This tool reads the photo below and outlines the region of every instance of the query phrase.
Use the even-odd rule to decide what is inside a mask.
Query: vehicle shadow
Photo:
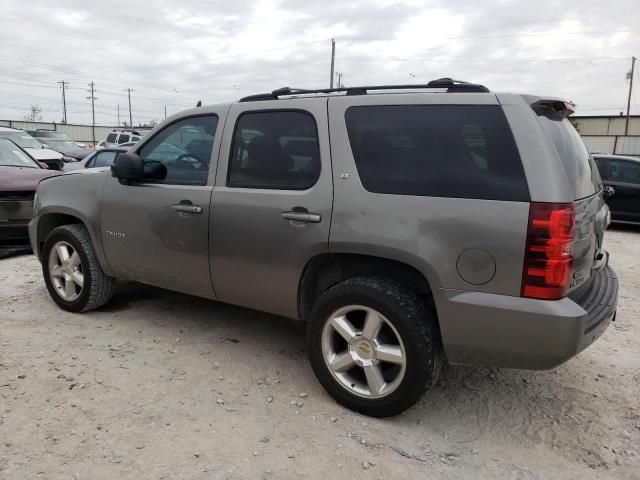
[[[605,424],[597,421],[602,403],[585,383],[592,382],[595,376],[593,361],[586,365],[583,357],[549,371],[537,371],[445,366],[439,381],[420,401],[417,405],[398,417],[378,421],[395,425],[395,428],[416,428],[421,425],[455,443],[462,445],[476,441],[485,434],[498,433],[520,442],[523,436],[535,441],[561,444],[565,441],[561,435],[581,435],[581,429],[587,425],[591,433],[601,431],[604,436],[607,432]],[[181,337],[184,343],[199,342],[211,345],[222,343],[239,343],[242,349],[260,353],[265,363],[281,365],[281,354],[296,361],[286,363],[289,377],[299,391],[309,391],[322,398],[326,408],[335,404],[314,379],[305,352],[304,329],[301,324],[282,317],[134,283],[122,284],[112,303],[100,312],[118,313],[128,309],[134,310],[131,315],[123,315],[122,321],[149,322],[169,329],[168,334]],[[344,415],[360,416],[344,409]]]

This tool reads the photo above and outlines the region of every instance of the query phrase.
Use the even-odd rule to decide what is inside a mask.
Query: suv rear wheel
[[[435,310],[426,306],[415,294],[401,285],[388,279],[372,277],[357,277],[338,284],[326,291],[315,303],[311,313],[307,334],[307,347],[314,372],[325,389],[338,401],[349,408],[370,416],[381,417],[396,415],[410,407],[436,382],[442,362],[440,341],[436,326]]]
[[[96,256],[89,233],[83,225],[74,224],[58,227],[51,231],[46,239],[42,254],[42,264],[43,274],[47,288],[52,298],[59,306],[68,311],[77,312],[87,311],[101,307],[111,299],[115,284],[115,279],[107,276],[102,270]]]

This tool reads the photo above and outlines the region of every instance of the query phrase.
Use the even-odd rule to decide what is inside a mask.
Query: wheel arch
[[[315,256],[308,261],[300,278],[298,290],[298,312],[300,320],[305,321],[316,299],[325,291],[332,286],[349,278],[360,276],[370,276],[385,277],[398,282],[416,293],[424,299],[431,299],[433,295],[432,285],[424,274],[416,268],[404,262],[384,257],[364,254],[344,253],[326,253]]]
[[[79,212],[66,209],[56,211],[51,211],[43,212],[38,215],[37,228],[37,252],[34,252],[42,262],[42,251],[47,237],[52,230],[60,226],[76,224],[83,225],[88,231],[101,267],[107,275],[112,275],[105,258],[103,254],[102,245],[98,234],[96,235],[89,222]]]

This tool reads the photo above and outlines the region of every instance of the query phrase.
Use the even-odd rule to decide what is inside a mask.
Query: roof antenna
[[[202,102],[203,101],[199,100],[196,105],[196,109],[197,108],[202,106]]]

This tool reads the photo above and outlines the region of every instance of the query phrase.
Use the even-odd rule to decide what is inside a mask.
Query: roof
[[[0,131],[23,131],[23,130],[5,126],[0,126]]]

